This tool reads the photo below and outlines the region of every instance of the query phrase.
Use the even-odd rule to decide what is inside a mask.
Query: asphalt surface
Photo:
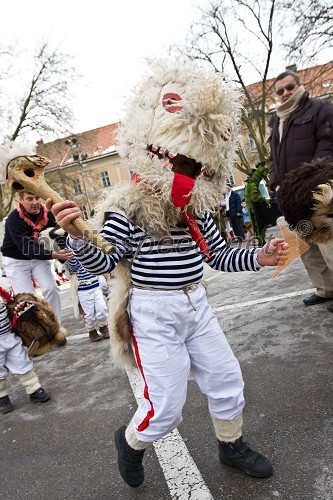
[[[326,310],[327,303],[309,307],[303,305],[302,300],[312,292],[312,286],[299,259],[273,280],[273,269],[265,268],[258,273],[219,273],[207,268],[205,274],[208,284],[209,300],[241,365],[245,382],[246,407],[244,414],[244,436],[253,447],[266,454],[273,462],[275,473],[270,479],[254,479],[219,463],[216,442],[205,399],[192,379],[188,385],[188,396],[176,444],[167,439],[162,453],[153,447],[147,450],[144,461],[146,476],[144,484],[139,489],[131,489],[120,478],[117,467],[113,433],[120,425],[128,423],[137,405],[127,374],[112,364],[107,339],[93,344],[87,338],[82,320],[75,320],[71,304],[69,284],[60,287],[65,325],[69,334],[67,346],[55,348],[44,356],[34,359],[35,369],[44,388],[52,393],[51,401],[43,404],[31,404],[16,377],[9,378],[10,396],[16,410],[0,417],[1,449],[1,474],[0,499],[9,500],[167,500],[171,499],[256,500],[276,499],[323,500],[333,499],[332,454],[332,336],[333,314]],[[172,448],[178,448],[178,458],[192,459],[201,478],[196,488],[186,481],[187,469],[171,472],[175,461]],[[180,452],[179,441],[185,447]]]

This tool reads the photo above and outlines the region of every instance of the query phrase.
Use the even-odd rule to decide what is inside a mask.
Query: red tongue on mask
[[[193,190],[195,179],[192,178],[185,175],[174,172],[174,178],[171,191],[171,198],[174,206],[178,207],[182,209],[188,204],[191,198],[191,191]]]
[[[207,258],[210,258],[208,246],[204,238],[192,213],[187,210],[184,210],[185,205],[189,203],[194,185],[195,179],[189,177],[178,173],[174,173],[174,178],[171,191],[171,198],[174,206],[181,208],[184,218],[188,225],[191,236],[197,245]]]

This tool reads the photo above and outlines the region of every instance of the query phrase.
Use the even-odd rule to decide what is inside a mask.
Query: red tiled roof
[[[45,144],[42,140],[37,143],[37,154],[49,158],[52,162],[45,168],[48,170],[57,167],[67,165],[73,163],[73,153],[83,154],[87,154],[87,159],[92,158],[96,158],[116,151],[116,135],[118,128],[118,123],[107,125],[99,128],[65,137]],[[72,147],[76,138],[76,146]]]
[[[309,93],[311,97],[321,97],[333,94],[333,60],[331,62],[306,69],[296,71],[300,76],[303,84],[305,88]],[[266,88],[267,94],[266,103],[269,108],[277,102],[273,85],[274,79],[266,80]],[[246,87],[252,99],[253,100],[260,99],[262,92],[262,82],[258,82],[251,84]]]

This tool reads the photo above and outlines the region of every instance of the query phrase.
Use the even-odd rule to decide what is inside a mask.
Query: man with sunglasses
[[[276,115],[272,119],[269,124],[272,130],[269,140],[271,149],[270,162],[270,185],[272,190],[276,192],[278,201],[280,187],[287,173],[297,168],[304,162],[308,163],[318,158],[333,157],[333,105],[321,99],[314,99],[309,97],[309,93],[305,91],[299,75],[293,71],[287,70],[280,74],[274,81],[275,91],[280,104],[276,111]],[[307,306],[314,305],[333,299],[333,242],[327,245],[319,245],[311,244],[309,249],[301,257],[310,279],[317,292],[302,301]],[[329,304],[328,310],[333,313],[333,304]]]

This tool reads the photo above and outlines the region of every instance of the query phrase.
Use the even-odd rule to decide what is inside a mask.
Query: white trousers
[[[222,420],[232,420],[241,413],[244,406],[243,389],[244,385],[239,364],[232,351],[207,301],[205,288],[201,285],[189,293],[192,306],[187,295],[182,291],[154,291],[133,289],[130,302],[130,311],[132,327],[132,345],[142,380],[144,399],[138,408],[133,418],[133,422],[137,439],[144,442],[152,442],[164,436],[180,424],[182,420],[182,410],[186,400],[188,378],[190,373],[200,388],[201,392],[207,396],[209,411],[212,417]]]
[[[88,331],[90,331],[96,327],[95,322],[97,322],[99,326],[103,326],[107,324],[108,320],[108,309],[101,289],[99,286],[92,289],[86,290],[78,290],[78,295],[79,301],[84,312],[84,318]]]
[[[35,293],[32,281],[32,279],[37,281],[41,288],[43,296],[47,302],[51,305],[58,320],[61,324],[61,307],[60,294],[51,270],[51,260],[39,260],[35,259],[27,260],[21,260],[3,256],[2,261],[7,276],[13,289],[15,294],[24,292]]]
[[[33,370],[33,364],[29,357],[27,352],[22,343],[21,338],[10,332],[0,336],[0,380],[5,378],[9,372],[16,375],[21,375]]]

